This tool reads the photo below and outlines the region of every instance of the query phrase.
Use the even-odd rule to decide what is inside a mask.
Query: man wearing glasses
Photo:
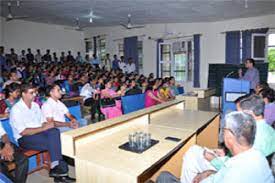
[[[10,116],[10,120],[14,135],[20,146],[25,149],[37,150],[41,151],[46,150],[49,152],[51,160],[51,169],[49,175],[51,177],[55,177],[55,183],[57,179],[63,179],[59,182],[75,182],[68,175],[68,168],[67,164],[63,161],[61,151],[60,131],[54,127],[54,123],[44,122],[41,111],[38,104],[33,102],[36,95],[36,91],[34,86],[25,84],[21,89],[22,98],[15,104],[11,110]]]
[[[227,145],[225,140],[225,145],[229,150],[231,154],[228,157],[223,149],[217,149],[211,150],[196,145],[191,147],[185,154],[183,160],[181,179],[180,182],[184,183],[199,182],[213,173],[218,172],[228,166],[227,160],[228,162],[234,155],[231,149]],[[265,123],[263,116],[264,107],[264,103],[260,97],[255,95],[253,95],[239,101],[237,105],[238,111],[242,111],[252,116],[256,122],[256,129],[255,142],[253,139],[253,148],[259,151],[264,155],[267,156],[275,152],[275,135],[274,131],[270,126]],[[224,132],[229,131],[235,132],[231,129],[228,129],[225,125]],[[250,165],[245,164],[246,168],[241,167],[245,169],[250,170]],[[171,174],[167,173],[166,177],[164,178],[171,177]],[[208,182],[218,182],[212,179]],[[228,182],[235,182],[229,179]],[[250,181],[256,183],[257,178],[255,181]],[[243,177],[245,175],[239,174]],[[223,138],[225,139],[225,134]],[[259,182],[264,182],[263,180]],[[162,177],[164,176],[162,173]],[[241,176],[235,177],[237,178]],[[158,183],[162,183],[161,181]],[[239,170],[238,168],[235,169]]]

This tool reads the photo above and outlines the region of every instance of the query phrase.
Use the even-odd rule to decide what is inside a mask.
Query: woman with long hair
[[[159,85],[157,81],[156,80],[149,82],[149,83],[145,92],[145,108],[150,107],[159,103],[163,103],[164,102],[159,96],[158,89]]]
[[[6,87],[4,91],[5,95],[5,99],[1,100],[0,103],[0,118],[7,118],[9,115],[9,113],[13,105],[17,102],[20,95],[20,85],[17,83],[12,83]]]
[[[121,96],[121,93],[119,93],[113,90],[112,87],[112,81],[110,80],[105,80],[104,85],[105,83],[105,90],[104,88],[101,92],[101,111],[105,116],[106,119],[114,118],[122,115],[121,102],[120,100],[116,100],[116,98]],[[108,100],[108,104],[107,102]]]

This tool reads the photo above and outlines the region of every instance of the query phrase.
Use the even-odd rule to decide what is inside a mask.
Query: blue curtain
[[[244,30],[246,31],[242,31],[242,49],[243,47],[242,52],[242,63],[246,58],[250,58],[251,56],[251,40],[252,32],[248,30]]]
[[[93,53],[97,55],[97,38],[95,35],[93,38]]]
[[[157,52],[156,51],[157,55],[157,61],[156,59],[157,62],[157,66],[156,64],[157,68],[157,72],[155,73],[157,73],[156,77],[160,76],[159,75],[159,71],[160,73],[159,68],[159,62],[160,60],[159,55],[161,51],[159,49],[160,42],[161,44],[163,41],[163,39],[157,39],[157,46],[156,44],[157,48],[156,46]]]
[[[234,31],[230,32],[226,32],[226,63],[229,64],[240,64],[240,31]]]
[[[194,79],[193,86],[196,87],[200,87],[200,34],[199,36],[198,34],[193,36],[194,40]]]
[[[128,61],[128,58],[132,57],[131,58],[133,59],[136,66],[136,70],[137,74],[139,70],[138,57],[138,37],[136,36],[132,37],[130,37],[124,38],[124,56],[126,61]]]
[[[252,56],[251,53],[251,47],[252,33],[267,33],[268,29],[269,28],[264,28],[260,29],[255,29],[242,31],[242,59],[243,63],[246,58],[250,58]]]

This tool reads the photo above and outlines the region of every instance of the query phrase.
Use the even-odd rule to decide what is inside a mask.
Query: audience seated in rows
[[[54,177],[56,179],[60,179],[69,181],[72,179],[68,175],[68,167],[67,163],[63,160],[61,152],[61,146],[60,131],[56,127],[56,123],[50,118],[46,119],[47,121],[44,120],[42,112],[38,104],[34,103],[34,99],[36,95],[36,90],[34,86],[27,84],[22,86],[21,92],[22,98],[12,107],[10,115],[10,121],[15,139],[18,141],[19,146],[25,149],[43,151],[48,151],[50,155],[51,163],[51,169],[49,175],[50,177]],[[47,120],[51,120],[50,122]]]
[[[19,57],[12,48],[11,53],[4,55],[4,48],[0,46],[0,54],[1,72],[0,83],[2,90],[0,105],[0,118],[10,118],[10,122],[14,136],[20,147],[26,150],[48,151],[51,159],[51,165],[50,176],[54,177],[55,181],[72,182],[76,181],[68,177],[68,167],[61,154],[60,134],[64,126],[72,129],[77,128],[79,125],[74,116],[68,112],[68,108],[61,102],[62,94],[66,97],[83,96],[83,105],[90,107],[91,119],[95,121],[96,113],[99,118],[98,120],[114,118],[123,114],[121,103],[121,97],[126,96],[144,93],[146,97],[145,103],[151,101],[146,107],[174,99],[176,94],[175,80],[173,77],[169,78],[159,78],[155,79],[152,73],[148,77],[136,74],[133,65],[134,61],[129,57],[130,68],[124,61],[124,56],[119,61],[115,55],[112,64],[108,56],[105,62],[117,68],[106,67],[100,63],[100,60],[90,63],[82,59],[80,53],[75,59],[69,50],[67,57],[64,52],[59,59],[55,51],[52,56],[50,50],[46,50],[46,54],[42,55],[39,48],[34,56],[29,48],[26,55],[24,50]],[[4,173],[13,180],[20,180],[17,182],[25,182],[27,175],[27,158],[17,153],[18,148],[11,144],[10,147],[4,132],[0,134],[5,145],[1,146],[3,151],[0,152],[6,161],[10,161],[15,160],[16,165],[15,174],[15,179],[6,172]],[[71,121],[65,123],[65,116]],[[22,162],[20,165],[16,162]],[[6,165],[0,166],[4,168]],[[96,54],[94,59],[97,59]]]

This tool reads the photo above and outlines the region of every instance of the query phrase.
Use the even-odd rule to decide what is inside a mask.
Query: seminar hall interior
[[[203,183],[274,183],[275,167],[275,17],[275,0],[0,0],[0,178],[0,182],[9,183]]]

